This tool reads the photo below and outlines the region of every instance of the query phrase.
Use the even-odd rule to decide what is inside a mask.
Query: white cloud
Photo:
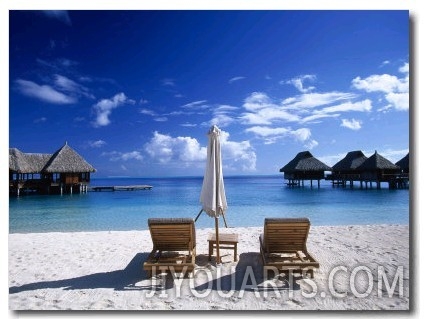
[[[69,16],[68,11],[62,10],[45,10],[41,11],[43,12],[45,16],[56,19],[70,26],[71,24],[71,20]]]
[[[333,106],[326,107],[319,111],[314,112],[317,114],[325,114],[339,112],[370,112],[372,108],[372,105],[371,100],[367,99],[366,100],[355,102],[348,102]]]
[[[311,150],[312,149],[317,146],[318,146],[318,142],[316,140],[312,139],[311,140],[312,133],[311,135],[311,130],[308,128],[301,128],[294,131],[291,131],[291,135],[295,137],[295,139],[299,142],[304,143],[304,147]]]
[[[256,171],[256,165],[257,157],[255,152],[249,141],[240,141],[242,142],[229,141],[230,134],[226,131],[222,131],[221,138],[222,155],[223,165],[228,169],[233,170],[252,171]]]
[[[317,146],[318,146],[319,143],[315,140],[309,140],[304,146],[308,149],[310,150]]]
[[[389,60],[386,60],[382,62],[380,66],[381,67],[385,66],[391,63],[390,62]]]
[[[40,117],[42,118],[38,118],[33,121],[33,123],[43,123],[47,121],[47,118],[45,117]]]
[[[66,91],[68,91],[73,92],[78,90],[79,89],[79,85],[75,82],[64,76],[57,74],[54,75],[55,80],[55,84],[60,88]]]
[[[42,101],[54,104],[73,104],[77,102],[77,100],[75,97],[69,96],[58,91],[48,85],[39,85],[31,81],[19,79],[15,81],[18,86],[17,87],[19,92],[30,97],[33,97]]]
[[[246,78],[242,76],[238,76],[236,77],[231,78],[228,82],[230,83],[230,84],[237,81],[245,79]]]
[[[245,130],[248,133],[253,133],[259,138],[263,139],[265,144],[270,144],[274,143],[280,139],[291,137],[309,149],[313,148],[318,145],[317,141],[311,138],[311,131],[307,128],[294,129],[277,126],[288,122],[305,123],[315,123],[324,118],[333,117],[337,117],[344,112],[369,112],[372,108],[371,99],[355,102],[349,101],[357,97],[354,93],[335,92],[317,93],[308,93],[283,100],[281,105],[276,104],[269,96],[261,92],[254,92],[245,99],[243,107],[247,112],[242,113],[239,118],[242,124],[253,126]],[[332,105],[339,102],[344,102],[336,105]]]
[[[181,108],[190,109],[204,109],[210,107],[206,104],[207,102],[207,100],[199,100],[201,101],[197,101],[191,102],[181,106]]]
[[[153,120],[156,122],[164,122],[168,121],[168,118],[169,117],[158,114],[154,111],[146,108],[144,108],[140,110],[140,113],[146,115],[153,117]],[[170,115],[174,115],[172,114],[167,114]]]
[[[195,127],[198,125],[194,123],[184,123],[179,125],[182,125],[180,126],[187,127]]]
[[[409,64],[404,62],[404,65],[399,68],[399,72],[405,73],[405,78],[399,78],[393,75],[386,74],[378,75],[372,75],[364,79],[358,77],[352,80],[352,85],[356,88],[364,90],[367,92],[373,92],[378,91],[387,93],[394,92],[409,92],[409,79],[408,75],[409,69]]]
[[[43,101],[56,104],[72,104],[77,103],[79,98],[83,96],[90,99],[94,99],[95,98],[88,88],[76,82],[69,78],[59,74],[54,74],[53,79],[49,85],[40,85],[31,81],[20,79],[15,81],[20,92],[25,95],[36,98]],[[60,69],[63,64],[71,65],[72,61],[65,59],[58,59],[50,66],[56,69]],[[48,66],[48,62],[43,62],[47,64]]]
[[[125,152],[111,151],[113,152],[104,152],[100,155],[109,157],[110,162],[111,161],[125,161],[134,160],[141,161],[144,159],[141,153],[142,152],[137,151]]]
[[[236,120],[232,113],[238,109],[238,108],[233,106],[227,105],[219,105],[213,109],[213,117],[208,123],[206,122],[202,123],[203,127],[205,125],[209,126],[216,125],[220,127],[226,127],[230,125],[235,122],[236,122]]]
[[[273,136],[286,135],[291,132],[291,130],[287,128],[273,128],[265,126],[255,126],[247,129],[246,128],[246,132],[251,132],[261,137],[268,137]]]
[[[133,152],[122,153],[120,158],[125,161],[132,160],[143,160],[143,157],[139,151],[131,151]]]
[[[113,85],[118,85],[116,81],[114,79],[101,77],[100,77],[81,76],[79,78],[80,83],[81,82],[88,83],[92,83],[96,82],[105,83]]]
[[[283,138],[291,133],[291,129],[287,128],[273,128],[266,126],[254,126],[245,130],[246,132],[250,132],[255,134],[258,137],[264,139],[265,144],[272,144],[278,140],[279,139]]]
[[[253,92],[252,94],[245,99],[243,106],[246,110],[251,111],[257,111],[261,109],[274,106],[274,105],[269,97],[265,93],[259,92]]]
[[[128,99],[124,93],[118,93],[110,99],[103,99],[96,103],[93,107],[96,114],[96,119],[94,123],[93,123],[95,127],[106,126],[110,124],[110,120],[109,117],[114,109],[125,104],[134,104],[135,102],[134,100]]]
[[[173,161],[180,166],[182,164],[188,166],[193,162],[200,162],[205,160],[207,151],[205,147],[201,147],[195,138],[187,137],[172,137],[155,131],[152,138],[145,146],[145,151],[154,159],[158,162],[164,164],[169,163]]]
[[[55,73],[54,78],[54,83],[57,88],[61,91],[66,92],[73,95],[77,97],[82,96],[84,96],[88,98],[92,99],[96,98],[89,92],[89,89],[64,76]]]
[[[302,93],[307,93],[314,90],[315,88],[314,86],[304,87],[304,82],[307,81],[313,82],[317,79],[315,75],[302,75],[287,81],[280,81],[280,84],[289,84],[294,85],[296,89]]]
[[[265,144],[274,144],[277,140],[285,138],[291,138],[300,143],[304,144],[306,146],[310,144],[311,148],[318,145],[317,141],[311,139],[311,130],[308,128],[300,128],[296,130],[289,128],[280,127],[274,128],[267,126],[254,126],[245,130],[246,132],[255,134],[259,138],[263,139]]]
[[[265,93],[258,92],[254,92],[244,100],[243,108],[250,112],[243,113],[240,117],[241,121],[245,124],[250,125],[269,125],[276,121],[286,121],[290,122],[295,121],[299,121],[299,116],[289,113],[286,109],[281,106],[274,103]]]
[[[62,70],[60,71],[66,70],[70,68],[79,64],[77,61],[72,60],[65,58],[57,58],[53,60],[45,60],[38,58],[37,57],[36,62],[39,64],[45,67],[47,67],[51,68],[56,71]]]
[[[342,119],[341,127],[345,127],[356,131],[361,129],[362,122],[358,120],[352,119],[350,120],[346,119]]]
[[[404,63],[404,65],[399,68],[399,72],[403,73],[407,73],[408,75],[409,71],[409,63]]]
[[[164,86],[168,86],[172,87],[176,86],[176,85],[174,80],[169,78],[166,78],[161,80],[161,84]]]
[[[378,75],[376,74],[363,79],[359,76],[352,80],[352,86],[357,89],[363,90],[367,92],[379,92],[384,93],[385,100],[391,104],[382,108],[382,110],[395,109],[399,111],[407,111],[409,108],[409,63],[405,63],[397,70],[404,75],[403,79],[396,76],[387,74]]]
[[[286,111],[281,109],[271,108],[267,108],[260,110],[256,113],[242,113],[241,119],[244,124],[253,125],[270,125],[276,122],[297,122],[300,120],[299,116]]]
[[[142,114],[152,116],[157,116],[157,113],[152,110],[144,108],[145,109],[141,109],[140,112]]]
[[[163,115],[174,116],[187,115],[191,115],[194,113],[191,111],[174,111],[170,112]]]
[[[301,128],[294,131],[291,131],[291,135],[293,135],[298,141],[303,142],[309,140],[311,136],[311,130],[307,128]]]
[[[340,114],[331,114],[321,113],[317,113],[309,116],[303,117],[300,121],[300,123],[318,123],[322,121],[317,121],[324,118],[331,118],[340,116]]]
[[[241,117],[239,118],[241,119],[243,124],[250,125],[270,125],[271,123],[272,122],[268,120],[263,118],[263,117],[256,113],[243,113]]]
[[[222,113],[230,112],[238,110],[238,107],[233,106],[229,105],[218,105],[220,106],[216,107],[215,112],[218,113],[224,112]]]
[[[153,136],[149,142],[145,146],[145,150],[153,160],[161,164],[173,165],[177,167],[199,166],[203,169],[207,156],[207,147],[201,146],[197,139],[190,137],[182,137],[184,136],[175,137],[157,132],[154,132]],[[256,166],[256,155],[251,146],[249,141],[245,141],[239,142],[229,141],[229,133],[222,131],[221,138],[223,166],[232,170],[254,170]]]
[[[204,125],[210,125],[208,126],[216,125],[220,127],[226,127],[230,125],[236,121],[235,118],[232,117],[226,114],[221,114],[223,113],[219,114],[214,114],[213,118],[207,123],[201,123]]]
[[[282,104],[289,109],[306,109],[319,107],[335,103],[339,101],[355,99],[356,95],[352,93],[340,92],[332,91],[334,92],[318,93],[312,93],[304,94],[294,97],[283,100]]]
[[[96,140],[98,141],[89,141],[88,143],[90,147],[95,148],[99,148],[107,144],[105,141],[101,140]]]
[[[388,93],[385,97],[388,102],[397,110],[401,111],[405,111],[409,110],[409,94],[407,93],[396,93],[390,92],[392,93]]]
[[[352,80],[352,84],[355,88],[369,92],[382,92],[386,93],[395,92],[408,92],[408,83],[402,79],[398,79],[398,77],[392,75],[386,74],[381,75],[372,75],[364,79],[358,77]]]
[[[244,108],[252,112],[242,113],[241,119],[244,124],[253,125],[270,125],[276,122],[301,122],[300,113],[306,110],[300,110],[296,111],[298,107],[310,107],[310,103],[314,103],[312,107],[319,106],[322,104],[328,102],[323,102],[317,99],[320,95],[316,94],[314,100],[308,96],[314,94],[304,95],[298,98],[290,99],[282,103],[292,103],[290,104],[280,105],[273,103],[269,97],[263,93],[255,93],[245,100]],[[308,99],[308,103],[303,101]],[[318,104],[318,101],[322,103]]]

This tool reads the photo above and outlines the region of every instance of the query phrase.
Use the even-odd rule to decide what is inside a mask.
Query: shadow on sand
[[[224,275],[221,269],[219,272],[220,276],[215,276],[210,280],[202,284],[195,287],[196,291],[214,290],[217,291],[267,291],[265,292],[284,290],[298,290],[302,287],[296,281],[302,277],[290,276],[290,277],[286,274],[275,274],[274,271],[268,270],[264,270],[260,254],[255,252],[241,253],[238,262],[233,271],[227,271]]]
[[[73,278],[49,281],[36,282],[12,287],[9,288],[9,293],[12,294],[24,291],[52,288],[64,288],[64,290],[83,289],[110,288],[117,290],[124,290],[143,289],[146,287],[136,287],[135,284],[145,279],[146,275],[142,268],[143,263],[148,257],[149,253],[138,253],[123,270],[118,270],[109,272],[97,273]],[[147,287],[149,290],[151,287]]]
[[[216,291],[254,291],[291,290],[299,290],[300,286],[296,281],[300,277],[277,276],[273,279],[273,274],[264,270],[259,253],[253,252],[241,253],[239,259],[235,267],[231,264],[224,264],[217,266],[209,260],[207,255],[198,255],[196,259],[197,268],[195,270],[196,282],[203,282],[193,288],[197,291],[204,291],[208,289]],[[9,288],[9,293],[14,294],[26,291],[53,288],[62,288],[65,290],[72,290],[106,288],[114,289],[118,291],[141,290],[162,290],[174,288],[174,279],[172,273],[167,273],[162,281],[162,285],[159,285],[159,281],[151,280],[143,269],[142,265],[149,255],[149,253],[138,253],[134,257],[124,269],[106,272],[91,274],[73,278],[57,280],[36,282],[22,285],[23,286],[14,286]],[[272,282],[267,286],[267,280]],[[212,275],[207,276],[208,272]]]

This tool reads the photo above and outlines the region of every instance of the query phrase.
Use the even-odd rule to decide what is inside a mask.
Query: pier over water
[[[148,190],[152,189],[153,186],[149,185],[129,185],[127,186],[96,186],[90,187],[89,186],[88,191],[131,191],[144,190]]]

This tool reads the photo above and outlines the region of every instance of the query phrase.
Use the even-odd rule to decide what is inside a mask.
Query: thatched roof
[[[394,164],[387,159],[382,156],[375,151],[375,153],[361,164],[361,165],[356,169],[361,171],[370,170],[387,170],[385,169],[394,170],[398,170],[401,168],[400,167]]]
[[[348,152],[346,156],[332,167],[332,170],[337,171],[341,171],[354,170],[362,164],[367,158],[363,153],[362,151],[350,151],[352,152]]]
[[[16,148],[10,148],[9,151],[9,169],[16,172],[21,173],[37,173],[41,172],[51,157],[51,154],[47,154],[23,153]]]
[[[15,148],[9,149],[9,169],[15,172],[22,173],[74,173],[95,172],[96,170],[88,163],[66,143],[63,147],[53,154],[42,154],[24,153]]]
[[[304,151],[297,154],[293,160],[292,160],[282,168],[281,167],[280,172],[290,173],[300,171],[327,171],[331,170],[331,168],[319,160],[314,157],[309,151]]]
[[[52,173],[63,173],[70,172],[74,173],[87,172],[95,172],[95,169],[88,163],[75,151],[66,143],[64,146],[54,153],[44,169],[45,172]]]
[[[20,173],[24,173],[32,168],[30,166],[25,159],[24,154],[16,148],[10,148],[9,151],[9,169]]]
[[[409,170],[409,152],[407,155],[397,162],[394,164],[400,167],[401,169],[405,170]]]

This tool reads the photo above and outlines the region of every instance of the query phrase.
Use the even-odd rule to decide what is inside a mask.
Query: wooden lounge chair
[[[313,270],[319,268],[319,264],[311,254],[307,250],[306,243],[310,227],[310,221],[306,218],[266,218],[264,224],[264,231],[260,238],[260,249],[263,261],[264,267],[274,267],[281,271],[287,271],[304,273],[308,273],[313,279],[314,275]]]
[[[153,244],[153,248],[147,259],[144,263],[143,268],[150,276],[160,272],[174,272],[193,273],[195,267],[196,247],[196,240],[194,220],[190,218],[149,218],[148,224]]]

